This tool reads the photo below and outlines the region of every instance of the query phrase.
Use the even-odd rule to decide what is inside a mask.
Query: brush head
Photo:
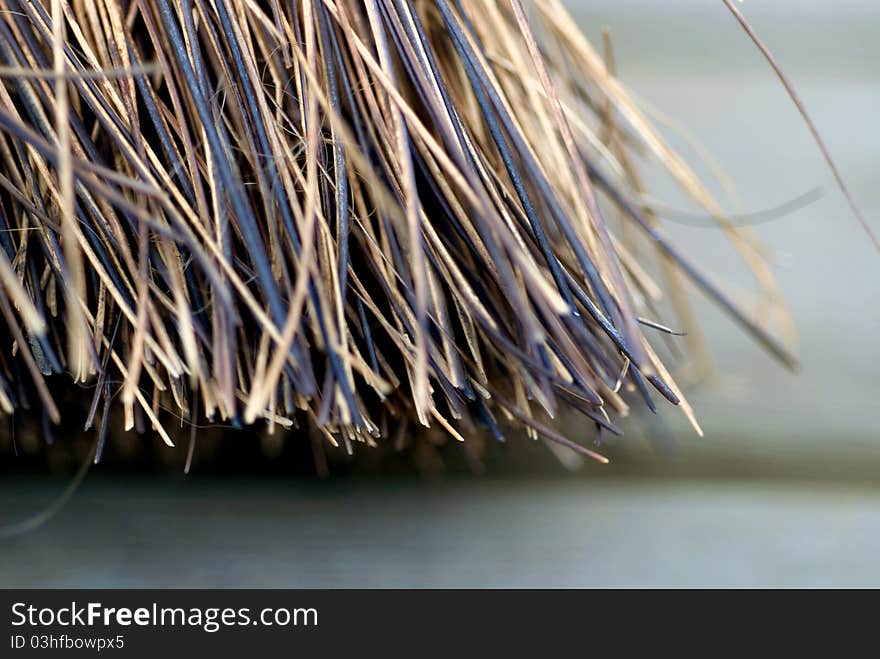
[[[600,454],[559,434],[550,421],[562,410],[578,409],[599,432],[618,432],[614,420],[635,404],[655,410],[655,398],[678,405],[699,426],[659,354],[680,355],[679,344],[686,344],[699,367],[706,352],[682,285],[690,279],[783,362],[792,360],[783,346],[700,272],[696,258],[679,250],[663,233],[659,216],[647,205],[638,161],[646,157],[660,162],[685,193],[718,220],[766,290],[778,301],[768,270],[753,243],[730,223],[687,165],[667,146],[614,76],[609,38],[599,56],[556,0],[441,0],[171,1],[1,0],[0,5],[0,309],[7,348],[0,352],[0,407],[8,413],[34,395],[51,423],[61,419],[47,382],[64,376],[82,385],[82,407],[104,443],[111,405],[120,406],[126,430],[143,421],[171,445],[171,427],[182,420],[317,430],[328,445],[376,444],[415,427],[433,427],[462,442],[480,426],[500,441],[510,424],[603,462]]]

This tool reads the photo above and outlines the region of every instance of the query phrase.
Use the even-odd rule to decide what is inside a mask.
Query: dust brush
[[[434,427],[463,442],[484,428],[498,439],[511,426],[604,461],[594,450],[563,436],[552,420],[560,410],[579,410],[601,432],[618,433],[615,421],[633,406],[678,405],[700,430],[685,397],[659,356],[681,345],[698,365],[706,353],[687,295],[689,285],[701,290],[783,364],[795,362],[778,335],[743,310],[701,271],[699,254],[686,253],[667,238],[638,169],[645,160],[660,164],[685,195],[718,224],[753,273],[772,309],[782,308],[769,269],[750,235],[730,221],[687,164],[667,145],[615,76],[610,40],[595,50],[556,0],[36,0],[1,0],[0,19],[0,409],[7,414],[24,405],[54,425],[63,422],[55,397],[65,381],[75,385],[87,429],[96,427],[102,445],[114,407],[127,430],[143,419],[170,445],[181,420],[309,428],[333,445],[376,444],[402,428]]]

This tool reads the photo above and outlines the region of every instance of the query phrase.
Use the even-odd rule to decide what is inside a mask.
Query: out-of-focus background
[[[541,446],[519,447],[526,459],[492,458],[483,477],[457,473],[427,478],[333,475],[326,481],[282,472],[260,477],[195,471],[189,476],[118,476],[96,468],[55,516],[31,532],[0,540],[0,582],[5,586],[204,586],[320,587],[333,586],[793,586],[880,585],[880,445],[877,366],[880,343],[880,258],[848,209],[805,126],[771,70],[719,0],[567,0],[572,12],[596,44],[605,25],[611,29],[621,79],[657,114],[670,116],[708,149],[736,183],[741,203],[725,202],[731,212],[769,209],[820,186],[825,196],[803,209],[754,228],[774,256],[778,278],[800,333],[800,372],[790,373],[771,361],[709,304],[698,305],[715,359],[715,375],[689,396],[707,433],[699,440],[672,408],[661,410],[665,431],[650,442],[638,418],[631,421],[628,435],[610,447],[611,467],[590,466],[573,474],[550,462]],[[797,87],[868,220],[880,232],[880,129],[880,6],[871,0],[749,0],[739,5]],[[720,278],[749,295],[754,287],[742,266],[731,256],[717,230],[669,222],[666,228]],[[0,525],[28,518],[56,500],[66,482],[9,476],[0,487]],[[670,128],[663,131],[692,162],[696,158],[687,141]],[[536,476],[527,466],[532,460],[543,465]]]
[[[880,458],[880,428],[876,416],[880,387],[875,376],[880,346],[880,257],[846,205],[808,131],[773,72],[719,0],[624,0],[617,2],[569,1],[570,7],[594,42],[599,43],[602,26],[610,26],[621,78],[646,102],[699,140],[735,182],[745,212],[772,208],[820,186],[825,194],[821,200],[783,217],[753,227],[777,262],[776,273],[800,334],[801,369],[795,374],[779,368],[709,304],[700,305],[700,313],[716,359],[717,378],[690,396],[710,436],[737,440],[727,450],[829,455],[855,451],[861,459]],[[877,233],[880,229],[880,189],[876,167],[880,161],[880,133],[875,126],[880,104],[880,6],[866,0],[847,0],[831,3],[814,0],[747,1],[738,5],[795,85],[858,202]],[[666,223],[665,228],[723,280],[753,294],[754,285],[717,230]],[[694,162],[697,157],[685,140],[666,130],[671,142]],[[704,180],[711,181],[709,169],[703,166]],[[728,202],[727,209],[735,214],[737,206]]]

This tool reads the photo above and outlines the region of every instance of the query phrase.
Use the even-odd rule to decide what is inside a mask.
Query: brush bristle
[[[728,222],[692,171],[664,142],[613,75],[609,43],[600,57],[556,0],[446,0],[136,0],[1,0],[0,10],[0,309],[6,344],[0,353],[0,405],[8,414],[26,390],[35,391],[52,422],[60,419],[48,383],[58,373],[90,386],[83,402],[88,427],[118,399],[127,429],[141,413],[168,444],[175,418],[312,426],[332,442],[370,442],[402,423],[440,427],[459,440],[482,424],[500,439],[504,425],[517,426],[601,460],[601,456],[559,435],[548,420],[561,408],[576,408],[600,429],[615,432],[614,417],[659,395],[691,412],[654,344],[670,338],[666,324],[683,330],[698,361],[704,349],[682,285],[688,279],[718,303],[775,355],[790,363],[788,352],[701,273],[694,258],[672,245],[645,199],[637,162],[644,156],[660,162],[685,193],[717,220],[762,283],[776,295],[759,250]],[[665,295],[670,318],[657,315]]]

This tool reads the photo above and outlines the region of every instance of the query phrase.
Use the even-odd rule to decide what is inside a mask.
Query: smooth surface
[[[1,541],[0,582],[6,587],[499,587],[671,586],[805,586],[880,585],[880,495],[879,491],[828,486],[774,486],[765,484],[622,482],[484,482],[416,483],[381,486],[366,483],[302,488],[252,484],[170,487],[142,481],[123,485],[88,485],[56,519],[25,537]],[[3,522],[46,504],[51,488],[23,492],[19,487],[14,495],[4,491]]]

